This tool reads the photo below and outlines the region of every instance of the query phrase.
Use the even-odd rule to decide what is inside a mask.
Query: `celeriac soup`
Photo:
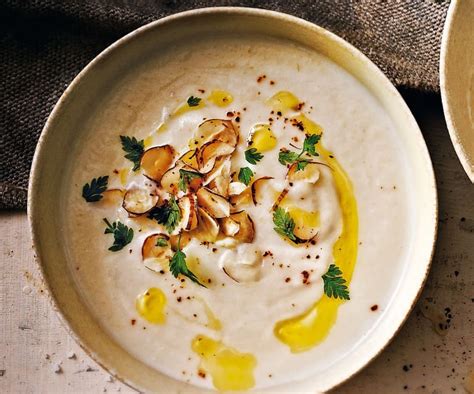
[[[70,173],[64,212],[64,240],[69,252],[70,269],[80,292],[99,323],[130,354],[158,371],[190,384],[222,391],[260,389],[299,380],[333,367],[376,325],[389,303],[396,284],[394,277],[402,270],[411,235],[406,159],[392,122],[378,101],[355,78],[326,58],[304,48],[266,37],[202,37],[156,54],[114,84],[104,102],[83,120],[88,137],[71,149],[75,164]]]

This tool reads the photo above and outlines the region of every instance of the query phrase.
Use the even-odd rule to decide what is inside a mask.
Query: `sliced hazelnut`
[[[133,187],[126,192],[124,196],[122,205],[125,210],[130,214],[135,215],[140,215],[145,213],[149,211],[158,203],[159,199],[158,195],[155,192],[148,188]]]
[[[240,229],[240,224],[236,221],[230,217],[226,217],[219,220],[221,229],[223,234],[226,236],[228,236],[232,237],[236,235]]]
[[[166,171],[170,168],[173,163],[175,155],[175,152],[173,147],[169,145],[164,145],[162,146],[154,147],[147,150],[143,153],[141,160],[141,166],[144,172],[145,176],[157,182],[159,182]]]
[[[190,237],[194,237],[203,242],[216,242],[219,232],[219,225],[216,219],[213,218],[207,211],[203,209],[198,207],[198,226],[192,232],[188,233]]]
[[[197,208],[197,204],[196,197],[193,195],[182,196],[178,201],[178,206],[180,207],[182,219],[179,225],[182,229],[186,231],[190,231],[196,228],[198,224]]]
[[[219,218],[228,217],[230,214],[230,203],[223,197],[207,188],[200,188],[197,193],[197,199],[200,206],[205,209],[211,216],[217,219]]]
[[[239,212],[231,213],[230,218],[239,224],[239,231],[234,234],[234,238],[238,240],[242,243],[252,243],[254,239],[255,235],[254,223],[249,215],[244,211]]]

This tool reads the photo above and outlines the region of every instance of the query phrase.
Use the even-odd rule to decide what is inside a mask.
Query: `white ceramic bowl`
[[[409,160],[413,202],[415,209],[413,247],[398,280],[398,286],[378,323],[371,329],[370,334],[363,337],[355,348],[339,361],[336,367],[318,374],[305,381],[269,389],[283,391],[310,390],[314,392],[325,391],[343,382],[362,368],[383,349],[399,329],[411,310],[421,290],[429,269],[437,228],[437,199],[434,175],[426,146],[415,120],[398,92],[378,68],[356,49],[337,36],[311,23],[283,14],[262,10],[242,8],[210,8],[187,12],[165,18],[147,25],[131,33],[108,48],[89,64],[74,80],[59,101],[48,120],[39,141],[31,173],[28,206],[30,224],[39,263],[53,304],[71,334],[88,353],[93,358],[119,379],[140,390],[163,392],[202,392],[203,390],[188,386],[174,380],[141,363],[116,344],[98,325],[78,293],[67,267],[68,252],[61,243],[60,209],[63,200],[64,166],[72,159],[67,148],[83,138],[75,125],[80,123],[89,106],[99,103],[106,92],[108,84],[118,80],[133,69],[134,65],[148,53],[188,36],[210,32],[257,33],[292,41],[325,55],[357,78],[380,102],[395,124],[399,138]]]

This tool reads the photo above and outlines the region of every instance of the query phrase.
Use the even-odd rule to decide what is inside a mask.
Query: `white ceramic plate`
[[[444,112],[450,136],[457,154],[470,180],[474,183],[474,0],[452,0],[447,16],[443,33],[441,48],[440,69],[440,86]]]
[[[65,180],[65,168],[71,164],[70,148],[81,140],[80,124],[90,111],[90,106],[100,105],[100,100],[107,94],[110,84],[116,83],[133,70],[135,64],[152,52],[159,53],[159,48],[168,46],[189,36],[207,33],[231,32],[237,36],[242,33],[258,34],[294,42],[326,56],[346,70],[362,83],[381,104],[396,126],[398,138],[407,157],[414,210],[412,247],[408,248],[408,256],[403,262],[388,304],[368,334],[360,338],[356,346],[344,355],[334,368],[316,374],[308,379],[268,390],[293,391],[298,390],[325,391],[343,382],[362,368],[383,349],[399,329],[411,310],[421,290],[429,269],[437,228],[437,199],[435,181],[431,163],[422,135],[411,113],[396,89],[376,66],[347,42],[323,29],[303,20],[270,11],[239,8],[214,8],[187,12],[159,20],[134,31],[104,51],[81,72],[64,93],[48,120],[39,141],[31,174],[28,206],[31,229],[39,263],[48,286],[53,306],[59,313],[71,334],[91,356],[113,374],[132,386],[145,391],[173,392],[177,391],[198,392],[204,391],[178,382],[141,363],[114,342],[96,322],[77,291],[67,267],[68,251],[63,246],[60,208],[65,198],[61,193]]]

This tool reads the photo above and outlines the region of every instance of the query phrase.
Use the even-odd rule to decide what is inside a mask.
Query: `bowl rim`
[[[456,0],[452,0],[448,10],[443,30],[441,42],[439,68],[440,90],[443,109],[444,114],[448,131],[456,153],[466,174],[472,183],[474,183],[474,167],[468,157],[463,139],[456,126],[452,109],[450,95],[447,85],[449,84],[448,67],[449,55],[451,44],[455,17],[459,14],[460,1]]]
[[[411,117],[412,122],[418,133],[414,137],[423,151],[419,154],[424,156],[424,161],[428,164],[429,176],[428,182],[432,193],[432,216],[433,224],[432,231],[427,240],[431,242],[429,248],[429,257],[424,266],[424,270],[415,296],[406,308],[402,318],[393,325],[393,330],[376,350],[368,352],[361,363],[347,373],[345,377],[327,389],[332,390],[346,382],[361,371],[378,356],[392,341],[401,329],[411,313],[425,285],[433,259],[438,228],[438,199],[435,176],[431,159],[424,139],[420,129],[409,108],[396,88],[380,69],[370,59],[354,46],[342,38],[316,24],[301,18],[284,13],[260,8],[225,6],[218,7],[208,7],[189,10],[173,14],[150,22],[128,33],[114,42],[103,50],[87,64],[74,78],[67,87],[53,108],[43,128],[39,137],[32,162],[28,187],[27,212],[29,227],[32,238],[36,264],[38,267],[46,289],[45,293],[61,324],[78,345],[90,357],[107,372],[134,390],[140,391],[138,385],[124,376],[119,375],[112,365],[107,365],[100,355],[82,341],[81,337],[70,325],[62,311],[46,277],[39,244],[38,224],[40,220],[36,213],[36,196],[39,192],[40,185],[37,181],[41,161],[46,160],[47,152],[45,146],[45,142],[70,94],[87,74],[94,71],[94,67],[104,59],[113,55],[115,49],[123,46],[148,31],[181,19],[213,14],[235,14],[241,16],[254,16],[271,19],[298,25],[317,31],[321,35],[330,40],[335,42],[347,51],[363,60],[366,66],[379,73],[386,83],[385,88],[395,95],[406,113]]]

